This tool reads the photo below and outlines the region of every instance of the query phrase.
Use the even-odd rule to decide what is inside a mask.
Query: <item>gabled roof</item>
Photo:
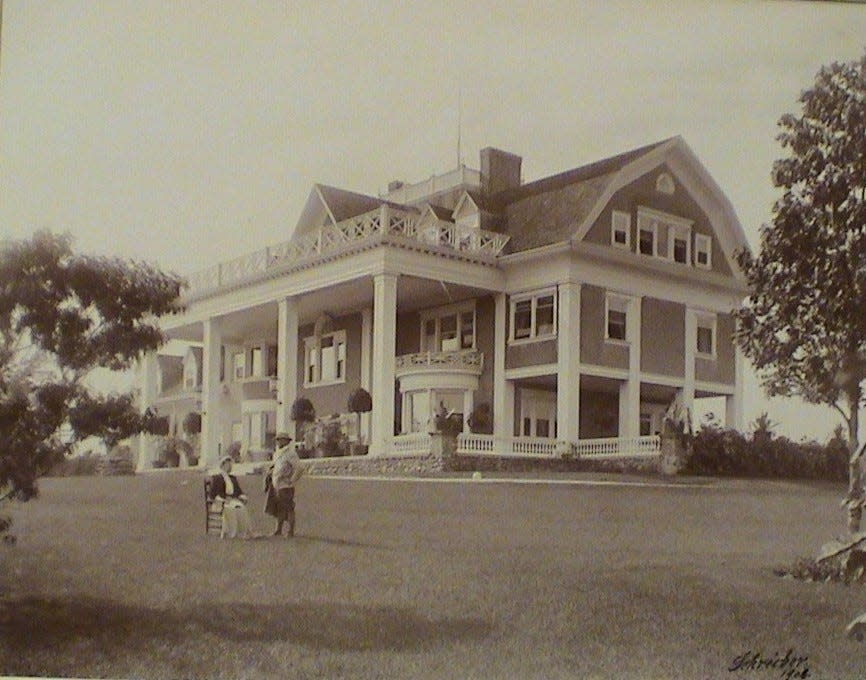
[[[583,182],[598,178],[616,172],[637,158],[670,142],[674,137],[644,146],[564,172],[550,176],[495,194],[491,199],[497,204],[509,204],[527,197],[553,191],[579,182]]]
[[[490,199],[502,207],[507,216],[502,230],[510,236],[509,251],[516,252],[567,241],[580,242],[616,192],[664,163],[701,207],[708,216],[732,271],[739,271],[732,254],[740,248],[748,248],[746,237],[730,202],[682,138],[677,136],[642,147],[499,193]]]
[[[452,214],[452,210],[433,204],[429,203],[424,205],[422,210],[422,214],[427,212],[431,213],[439,220],[453,222]]]
[[[335,224],[347,219],[378,209],[383,204],[417,212],[417,209],[397,204],[375,197],[350,191],[327,185],[317,183],[313,187],[303,209],[292,238],[295,238],[316,230],[325,224]]]

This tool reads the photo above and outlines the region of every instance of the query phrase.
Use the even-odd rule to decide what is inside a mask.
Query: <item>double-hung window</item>
[[[475,348],[475,309],[473,301],[462,305],[444,307],[426,311],[421,313],[422,343],[421,350],[429,352],[453,352]]]
[[[637,248],[639,253],[645,255],[653,256],[657,255],[657,240],[658,222],[655,217],[643,212],[639,212],[637,221],[638,233],[638,241]]]
[[[668,226],[668,257],[678,263],[685,264],[689,264],[691,260],[691,231],[689,226],[672,224]]]
[[[708,269],[712,267],[711,250],[712,240],[710,236],[702,234],[695,234],[695,264],[696,266]]]
[[[629,298],[625,296],[619,295],[612,293],[608,293],[606,297],[605,314],[605,339],[616,342],[628,342],[628,314]]]
[[[309,386],[344,382],[346,378],[346,334],[345,329],[331,333],[305,338],[305,362],[304,385]]]
[[[510,311],[510,341],[523,341],[549,339],[556,337],[557,320],[556,291],[552,288],[512,296]]]
[[[245,352],[236,352],[233,356],[233,376],[236,381],[243,380],[246,376],[246,357]]]
[[[696,350],[697,356],[708,358],[715,358],[716,354],[716,317],[714,314],[702,313],[697,314],[696,343]]]
[[[618,211],[613,211],[612,215],[611,234],[611,242],[614,247],[630,249],[631,216],[629,213]]]

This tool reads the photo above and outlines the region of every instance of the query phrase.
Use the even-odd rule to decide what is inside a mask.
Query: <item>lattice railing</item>
[[[445,221],[431,222],[430,218],[389,206],[384,207],[331,225],[324,226],[314,232],[238,257],[189,276],[187,294],[195,294],[238,283],[264,273],[270,268],[321,256],[338,251],[350,244],[356,244],[376,236],[393,236],[456,250],[468,254],[477,254],[495,257],[501,253],[509,239],[508,235],[460,226]]]

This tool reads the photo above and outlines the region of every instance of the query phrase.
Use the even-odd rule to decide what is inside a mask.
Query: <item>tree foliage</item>
[[[781,116],[777,139],[788,154],[775,162],[772,171],[773,184],[783,192],[773,207],[772,222],[761,229],[761,249],[757,257],[747,252],[739,253],[739,263],[745,272],[751,293],[738,318],[737,341],[747,357],[753,362],[769,395],[797,396],[810,403],[830,405],[845,418],[852,454],[856,454],[859,411],[863,404],[862,381],[866,374],[862,357],[866,356],[866,56],[857,61],[821,67],[812,86],[800,94],[801,113]]]
[[[6,495],[26,500],[37,493],[36,479],[69,452],[74,442],[89,436],[101,437],[109,447],[146,427],[135,406],[133,394],[99,394],[86,384],[86,377],[97,367],[119,370],[129,369],[144,352],[155,350],[165,341],[155,317],[174,311],[182,280],[144,263],[73,253],[71,236],[38,231],[31,239],[4,242],[0,250],[0,487]]]

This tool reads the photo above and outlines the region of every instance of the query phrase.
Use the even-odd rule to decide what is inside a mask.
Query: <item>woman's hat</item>
[[[229,455],[225,455],[220,459],[219,464],[220,466],[227,461],[232,461],[233,463],[233,457]]]
[[[283,440],[292,441],[292,437],[286,432],[280,432],[275,435],[275,441],[279,440]]]

